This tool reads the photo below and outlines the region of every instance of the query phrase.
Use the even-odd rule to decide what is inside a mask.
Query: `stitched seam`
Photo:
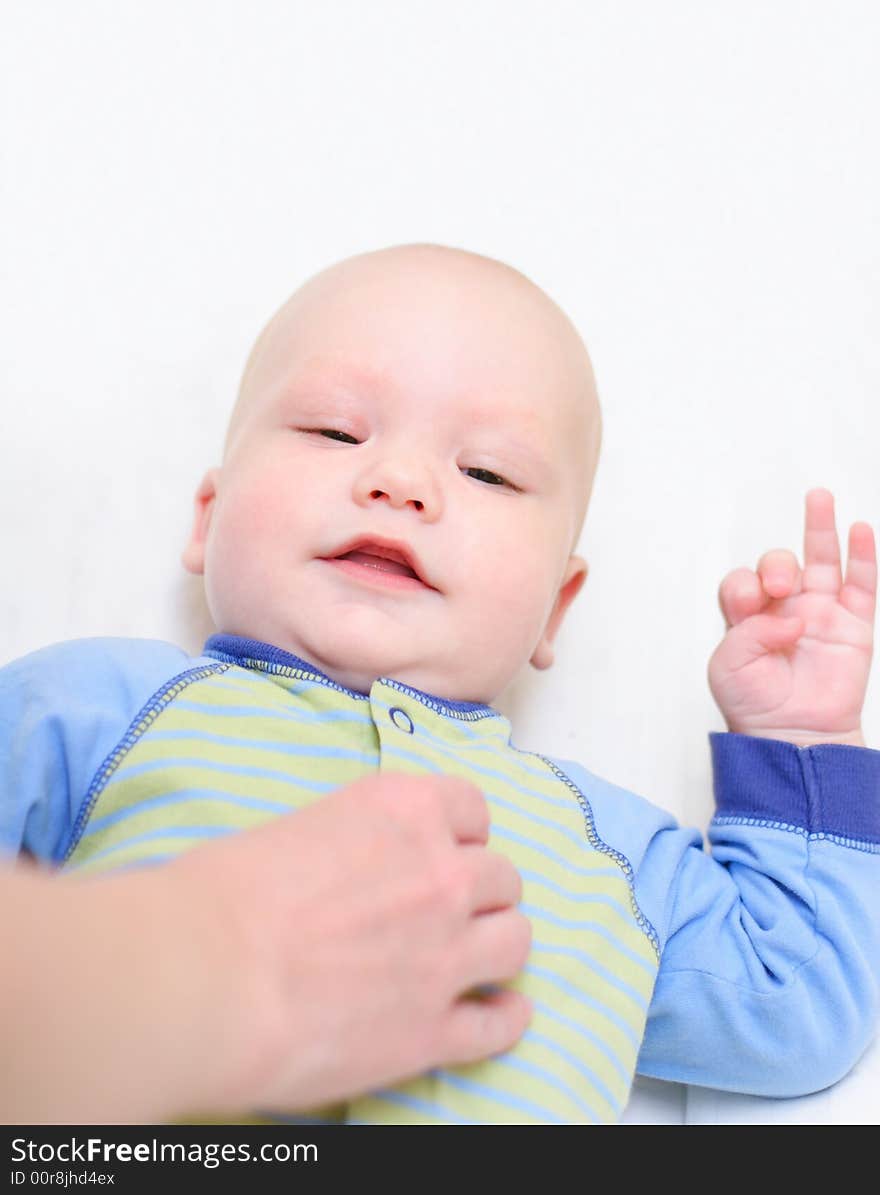
[[[723,825],[734,824],[745,824],[795,833],[813,842],[829,841],[839,845],[869,853],[880,853],[880,844],[870,840],[857,839],[843,835],[822,831],[809,832],[806,828],[775,820],[755,818],[743,815],[721,814],[713,817],[713,824]]]
[[[807,823],[811,833],[814,826],[821,824],[819,803],[819,786],[815,768],[815,763],[811,750],[807,749],[806,751],[798,751],[797,755],[807,796]]]
[[[439,713],[464,721],[475,721],[490,717],[500,717],[498,713],[490,708],[470,709],[460,709],[456,704],[440,702],[429,695],[391,679],[383,678],[381,683],[410,696],[424,705]]]
[[[628,859],[621,853],[604,842],[597,833],[590,803],[577,785],[548,758],[537,753],[519,752],[523,754],[533,754],[544,762],[558,778],[563,781],[576,798],[584,817],[587,840],[596,851],[611,857],[623,871],[629,890],[631,910],[639,927],[648,938],[659,962],[661,955],[658,933],[642,911],[635,896],[633,869]]]
[[[229,664],[222,663],[203,667],[185,672],[173,678],[156,691],[133,719],[124,735],[100,766],[94,776],[81,807],[71,834],[71,839],[61,860],[62,865],[68,861],[79,842],[100,795],[127,754],[167,705],[192,683],[214,674],[218,675],[228,670]]]
[[[253,670],[281,675],[294,679],[309,680],[356,699],[369,702],[370,695],[346,688],[321,673],[246,656],[236,656],[212,648],[207,654],[231,664],[249,668]],[[462,721],[475,721],[489,717],[500,718],[498,712],[488,707],[473,709],[459,709],[456,704],[439,701],[430,695],[389,678],[382,678],[381,683],[411,697],[436,712]]]
[[[204,653],[225,662],[227,666],[240,666],[256,671],[274,674],[300,680],[308,680],[360,700],[369,701],[369,695],[345,688],[320,673],[250,657],[234,656],[216,649],[212,649]]]

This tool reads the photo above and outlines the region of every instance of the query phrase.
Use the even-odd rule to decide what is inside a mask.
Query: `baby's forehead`
[[[342,374],[404,387],[414,396],[426,384],[458,401],[471,399],[474,419],[511,415],[535,432],[548,431],[547,450],[560,458],[574,454],[577,469],[586,469],[599,415],[591,362],[581,337],[562,309],[530,279],[501,261],[442,246],[411,244],[348,258],[312,277],[285,302],[262,331],[248,359],[233,424],[253,398],[299,379]]]

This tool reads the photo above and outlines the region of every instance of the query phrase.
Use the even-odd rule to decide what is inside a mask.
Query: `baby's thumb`
[[[759,614],[746,619],[730,632],[725,664],[732,670],[740,668],[769,653],[779,652],[793,646],[804,630],[804,620],[798,616],[782,617],[771,614]]]

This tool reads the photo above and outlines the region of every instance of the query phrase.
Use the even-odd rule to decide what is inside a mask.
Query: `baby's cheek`
[[[253,595],[270,582],[278,554],[277,547],[279,523],[277,504],[270,494],[254,494],[251,500],[231,502],[218,509],[208,537],[206,556],[206,590],[211,608],[216,617],[215,606],[225,610],[251,600]]]
[[[227,527],[228,533],[236,542],[245,546],[254,538],[270,532],[281,530],[284,522],[289,519],[297,505],[285,495],[283,486],[274,482],[270,473],[262,477],[251,479],[251,484],[243,483],[230,493],[219,510],[220,522]]]
[[[521,576],[496,575],[496,584],[479,605],[477,638],[492,646],[495,653],[513,657],[530,652],[538,638],[545,622],[543,594],[536,593],[534,586]]]

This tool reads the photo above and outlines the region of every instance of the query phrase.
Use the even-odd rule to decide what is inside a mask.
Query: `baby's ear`
[[[190,538],[182,554],[182,563],[187,570],[195,574],[204,573],[205,545],[216,495],[220,470],[212,467],[205,475],[196,492],[194,502],[194,520]]]
[[[553,642],[569,607],[583,586],[588,573],[588,565],[584,559],[573,555],[569,559],[555,603],[546,627],[530,661],[535,668],[541,670],[551,667],[554,661]]]

